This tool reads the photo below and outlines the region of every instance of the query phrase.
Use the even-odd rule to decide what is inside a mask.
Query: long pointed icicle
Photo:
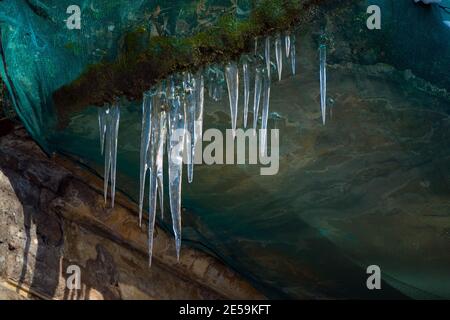
[[[115,199],[116,182],[117,162],[118,138],[120,119],[120,109],[119,102],[120,101],[116,100],[112,108],[112,112],[111,114],[112,118],[111,143],[111,205],[114,209]]]
[[[159,141],[157,157],[157,172],[158,192],[160,203],[161,218],[165,217],[164,216],[164,178],[163,171],[164,155],[165,145],[167,138],[167,113],[163,110],[160,115],[160,124],[159,131],[160,129],[159,137]]]
[[[187,127],[186,129],[187,135],[186,139],[187,153],[187,173],[188,181],[190,184],[193,180],[193,172],[195,153],[195,138],[196,104],[197,97],[196,94],[196,87],[195,80],[191,73],[186,73],[183,81],[183,85],[185,93],[186,107],[186,123]]]
[[[262,72],[261,68],[257,67],[256,66],[255,73],[255,82],[254,97],[254,101],[253,112],[254,110],[253,119],[253,126],[255,130],[257,129],[257,125],[259,114],[259,108],[261,95],[262,85]]]
[[[281,81],[282,75],[282,61],[283,57],[282,50],[282,45],[281,36],[278,34],[275,39],[275,52],[277,68],[278,76],[279,81]]]
[[[111,138],[110,140],[112,126],[111,123],[112,122],[110,114],[111,112],[111,108],[109,105],[105,110],[105,135],[104,158],[104,194],[105,206],[107,202],[107,198],[109,182],[111,163]]]
[[[260,154],[264,156],[265,154],[266,156],[267,148],[267,129],[268,119],[270,104],[270,96],[271,82],[266,72],[263,82],[264,87],[263,94],[263,99],[262,122],[261,126],[260,147]]]
[[[107,198],[109,182],[111,182],[111,206],[114,207],[115,197],[116,177],[117,145],[120,116],[120,111],[119,102],[117,99],[112,106],[103,108],[102,113],[104,114],[99,118],[103,118],[101,122],[99,119],[100,126],[103,120],[104,143],[104,147],[103,151],[105,160],[104,165],[104,191],[105,205],[107,202]]]
[[[152,257],[154,230],[156,214],[157,196],[159,190],[160,204],[161,208],[163,207],[161,190],[162,186],[162,178],[163,166],[164,144],[166,126],[165,124],[166,118],[164,109],[162,108],[165,100],[165,87],[161,85],[158,95],[160,96],[154,96],[152,115],[151,144],[148,153],[148,164],[150,168],[149,197],[149,213],[148,242],[149,264],[151,266]]]
[[[229,97],[230,108],[233,137],[235,137],[237,122],[238,99],[239,93],[239,76],[237,64],[234,62],[228,64],[225,68],[225,72],[227,85],[228,89]]]
[[[149,222],[148,231],[148,246],[149,262],[149,266],[151,266],[152,258],[153,243],[154,233],[154,229],[156,213],[156,209],[157,191],[158,187],[157,182],[157,161],[156,159],[158,150],[159,134],[159,114],[158,110],[160,107],[156,102],[157,98],[154,97],[154,112],[152,112],[152,123],[151,130],[152,132],[151,137],[150,146],[148,150],[148,164],[150,168],[149,183],[149,209],[148,218]]]
[[[295,75],[296,73],[296,40],[295,35],[292,35],[291,38],[291,47],[290,51],[291,61],[291,69],[292,75]]]
[[[248,68],[248,63],[246,60],[243,64],[243,70],[244,90],[244,128],[247,128],[248,110],[250,94],[250,76]]]
[[[171,213],[176,245],[177,259],[179,259],[181,244],[181,193],[182,171],[185,130],[185,113],[184,104],[181,103],[179,96],[175,96],[169,100],[170,107],[169,122],[168,162],[169,166],[168,170],[169,176],[169,193]]]
[[[159,129],[159,136],[157,158],[157,166],[156,170],[158,187],[158,194],[160,202],[160,207],[161,219],[165,218],[164,217],[164,174],[163,170],[164,160],[164,154],[166,149],[167,133],[167,113],[166,111],[168,107],[168,97],[170,93],[170,82],[164,82],[164,86],[161,87],[162,92],[160,102]]]
[[[151,134],[151,125],[152,103],[152,93],[148,92],[143,94],[142,113],[142,125],[141,134],[140,157],[140,184],[139,207],[139,225],[142,226],[142,216],[144,196],[145,187],[145,183],[148,167],[147,157],[149,146]]]
[[[270,38],[268,35],[265,40],[265,58],[267,73],[270,79],[271,75],[271,61],[270,46],[271,48]]]
[[[104,150],[105,139],[106,129],[105,116],[105,112],[103,108],[99,108],[98,111],[99,129],[100,139],[101,153],[103,156]]]
[[[322,119],[324,126],[326,122],[326,110],[327,86],[326,65],[326,45],[322,44],[319,48],[320,64],[320,85],[321,107]]]
[[[285,36],[285,52],[286,58],[289,58],[291,45],[291,40],[290,35],[288,32]]]
[[[196,87],[196,110],[195,119],[194,142],[195,150],[196,150],[198,142],[202,140],[203,132],[203,123],[204,101],[204,78],[201,71],[199,71],[196,76],[196,81],[195,79]],[[194,154],[194,161],[195,159],[195,152]],[[198,150],[201,152],[203,150]]]

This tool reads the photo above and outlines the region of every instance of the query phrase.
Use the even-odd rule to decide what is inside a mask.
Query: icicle
[[[151,140],[150,146],[148,150],[148,164],[150,168],[149,183],[149,209],[148,218],[149,222],[148,231],[148,246],[149,262],[149,266],[151,266],[154,233],[154,229],[156,213],[156,202],[158,185],[157,184],[157,161],[156,159],[158,150],[159,134],[159,113],[156,111],[152,113]],[[159,105],[154,100],[154,110],[159,109]]]
[[[111,141],[110,136],[112,135],[111,131],[112,129],[111,110],[110,105],[104,110],[105,114],[105,135],[104,158],[104,194],[105,206],[107,202],[107,197],[109,182],[111,163]]]
[[[271,44],[270,43],[270,38],[268,35],[265,40],[265,57],[267,73],[270,79],[271,75],[271,65],[270,48]]]
[[[322,119],[324,126],[326,122],[326,106],[327,88],[326,67],[326,46],[327,45],[323,44],[319,46],[320,64],[320,85],[321,107]]]
[[[247,127],[248,109],[250,94],[250,77],[248,67],[248,63],[246,60],[243,64],[243,69],[244,89],[244,128],[246,128]]]
[[[152,104],[153,94],[149,92],[145,92],[143,96],[142,111],[142,121],[140,153],[140,186],[139,209],[139,225],[142,226],[142,216],[144,195],[145,185],[146,176],[148,168],[147,155],[148,152],[151,134],[151,124]]]
[[[170,105],[169,124],[168,162],[169,166],[168,170],[169,176],[169,189],[170,205],[173,225],[173,229],[175,236],[176,243],[177,259],[179,259],[181,244],[181,193],[182,171],[185,130],[185,110],[179,96],[175,96],[169,100]]]
[[[262,72],[261,68],[257,67],[256,66],[255,73],[255,80],[254,101],[254,105],[253,110],[254,112],[253,117],[254,115],[253,122],[253,126],[256,131],[257,127],[257,123],[259,114],[259,109],[261,93],[262,85]]]
[[[196,111],[195,120],[194,141],[194,145],[197,146],[197,143],[202,140],[203,132],[203,121],[204,99],[204,78],[200,70],[196,76]],[[195,152],[194,154],[194,161],[195,159]]]
[[[289,58],[290,51],[291,45],[291,40],[290,35],[288,32],[285,36],[285,50],[286,58]]]
[[[103,108],[99,108],[98,111],[99,129],[100,139],[101,153],[103,156],[104,151],[105,137],[106,132],[105,113]]]
[[[282,57],[283,59],[282,52],[282,45],[281,36],[278,34],[276,37],[275,42],[275,46],[276,64],[278,73],[278,77],[279,81],[281,81],[282,73]]]
[[[120,118],[120,110],[119,101],[117,100],[114,104],[112,108],[112,112],[111,114],[112,118],[111,143],[111,205],[114,209],[115,197],[116,184],[117,154],[117,149],[118,137]]]
[[[164,187],[163,170],[165,143],[167,139],[167,116],[166,111],[162,110],[160,116],[160,124],[159,131],[160,129],[159,138],[159,143],[157,157],[157,171],[158,189],[160,204],[161,217],[163,220],[164,214]]]
[[[148,231],[149,235],[148,242],[149,264],[151,266],[155,221],[156,213],[157,195],[159,191],[161,210],[163,207],[163,175],[163,164],[164,146],[166,135],[166,114],[163,108],[165,100],[165,90],[164,86],[161,86],[161,91],[157,94],[161,97],[159,99],[156,94],[154,97],[152,115],[151,143],[148,152],[148,165],[150,169],[149,196],[149,224]]]
[[[255,37],[254,40],[254,55],[257,56],[258,52],[258,37]]]
[[[295,35],[292,35],[291,40],[291,47],[290,51],[291,61],[291,65],[292,75],[295,75],[296,73],[296,42]]]
[[[103,125],[105,134],[104,139],[104,156],[105,160],[104,171],[104,193],[105,203],[106,205],[109,182],[111,180],[111,204],[114,208],[115,197],[116,177],[117,146],[118,135],[120,116],[119,102],[116,100],[111,107],[107,107],[102,109],[103,115],[98,117],[103,119]],[[99,119],[99,124],[101,123]]]
[[[160,103],[159,128],[159,135],[157,159],[157,167],[156,174],[157,172],[158,193],[160,204],[161,219],[165,218],[164,217],[164,175],[163,171],[164,157],[165,147],[167,139],[167,114],[166,110],[168,109],[168,98],[170,94],[172,89],[171,84],[171,79],[163,82],[162,91]]]
[[[233,138],[235,135],[236,128],[237,122],[238,98],[239,92],[239,77],[237,63],[233,62],[227,65],[225,69],[225,73],[228,90],[229,96],[229,100],[231,116],[231,122],[232,126]]]
[[[185,93],[186,111],[186,123],[187,127],[186,129],[187,137],[186,141],[187,151],[187,166],[188,168],[187,173],[188,181],[190,184],[193,180],[193,172],[195,152],[195,132],[196,110],[196,99],[197,101],[195,80],[191,73],[186,73],[184,78],[183,85]]]
[[[270,103],[270,95],[271,83],[270,79],[267,74],[265,74],[263,82],[264,86],[263,95],[263,99],[262,122],[261,126],[260,147],[260,152],[262,156],[266,155],[267,149],[267,128],[269,111]]]

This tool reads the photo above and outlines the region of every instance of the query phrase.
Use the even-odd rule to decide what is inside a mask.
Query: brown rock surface
[[[33,141],[29,139],[22,128],[17,128],[0,139],[0,299],[38,298],[55,299],[224,299],[264,298],[255,289],[234,272],[213,257],[194,249],[183,247],[181,261],[177,264],[172,237],[160,229],[156,230],[153,265],[149,269],[147,258],[147,231],[138,227],[135,205],[119,194],[115,209],[105,208],[100,186],[101,181],[69,161],[61,158],[49,159]],[[69,290],[66,283],[73,278],[67,268],[72,265],[79,266],[81,273],[81,288]]]

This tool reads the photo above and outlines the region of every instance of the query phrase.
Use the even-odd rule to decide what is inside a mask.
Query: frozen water
[[[327,106],[326,105],[327,87],[326,66],[326,46],[322,44],[319,49],[320,61],[320,85],[321,107],[321,111],[323,124],[327,123],[326,122],[326,110]]]
[[[236,62],[231,62],[226,66],[225,71],[226,80],[228,89],[231,118],[231,122],[233,134],[234,138],[235,134],[237,123],[238,98],[239,94],[239,77],[238,68]]]

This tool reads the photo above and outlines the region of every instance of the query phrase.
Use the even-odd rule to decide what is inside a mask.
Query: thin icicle
[[[288,32],[285,36],[285,50],[286,58],[290,58],[289,57],[291,45],[291,40],[290,35]]]
[[[283,57],[282,50],[282,44],[281,37],[279,34],[276,36],[275,43],[275,48],[276,64],[278,73],[278,77],[279,81],[281,81],[282,75],[282,61]]]
[[[162,110],[160,116],[160,124],[159,131],[160,129],[159,137],[159,141],[157,157],[157,169],[158,191],[160,203],[161,218],[163,219],[164,215],[164,193],[163,164],[165,145],[167,138],[167,115],[166,111]]]
[[[262,122],[261,126],[260,147],[260,152],[262,156],[266,155],[267,149],[267,129],[268,119],[270,104],[270,95],[271,83],[270,79],[267,74],[265,74],[263,82],[264,86],[263,93],[263,99]]]
[[[120,111],[119,102],[117,99],[112,106],[104,108],[102,109],[103,114],[104,128],[105,135],[104,140],[104,160],[105,158],[104,166],[104,193],[105,203],[106,205],[109,183],[111,180],[111,206],[114,207],[115,197],[117,157],[117,145],[120,116]]]
[[[247,128],[248,108],[250,95],[250,76],[248,68],[248,63],[246,60],[243,64],[243,71],[244,91],[244,128]]]
[[[159,114],[157,111],[153,113],[152,125],[151,132],[152,130],[150,147],[148,151],[148,163],[150,168],[149,183],[149,207],[148,218],[149,222],[148,231],[148,246],[149,262],[149,266],[151,266],[152,258],[153,243],[154,233],[154,229],[156,213],[156,209],[157,191],[158,187],[157,182],[157,162],[156,158],[158,149],[159,133],[158,126],[159,128]],[[159,106],[154,102],[154,109],[159,109]]]
[[[115,199],[116,182],[117,162],[117,151],[118,147],[117,145],[118,141],[118,137],[120,118],[120,109],[119,102],[117,99],[112,108],[112,112],[111,117],[112,115],[111,146],[111,201],[111,205],[114,209]]]
[[[111,108],[109,105],[104,111],[105,113],[105,135],[104,158],[104,194],[105,206],[107,202],[108,187],[109,183],[111,163],[111,141],[110,136],[112,135],[111,131],[112,129]]]
[[[258,52],[258,37],[255,37],[254,40],[254,55],[257,56]]]
[[[166,149],[167,133],[167,116],[168,102],[168,98],[172,89],[171,86],[170,80],[162,82],[165,84],[161,88],[161,93],[160,106],[159,113],[160,111],[159,120],[159,139],[158,143],[157,164],[157,172],[158,193],[160,204],[161,219],[165,218],[164,217],[164,173],[163,175],[164,154]]]
[[[187,137],[186,141],[187,151],[187,173],[188,181],[190,184],[193,180],[193,172],[195,153],[195,132],[196,110],[196,101],[197,101],[195,80],[191,73],[186,73],[183,81],[183,85],[185,93],[186,113],[186,123],[187,127],[186,129]]]
[[[147,155],[148,152],[151,134],[151,125],[152,103],[153,97],[151,92],[147,92],[143,94],[142,113],[142,120],[140,154],[140,185],[139,208],[139,225],[142,226],[142,217],[144,194],[145,186],[145,182],[148,168]]]
[[[100,139],[101,153],[103,156],[104,151],[105,137],[106,132],[105,113],[103,108],[99,108],[98,111],[99,129]]]
[[[256,66],[255,73],[255,82],[254,97],[254,101],[253,112],[254,110],[253,119],[253,126],[256,131],[257,128],[257,124],[259,113],[259,108],[261,95],[262,85],[262,72],[261,68],[257,67]]]
[[[321,44],[319,48],[320,64],[320,85],[321,107],[322,119],[324,126],[326,122],[326,111],[327,105],[326,107],[327,87],[326,66],[326,46],[325,44]]]
[[[166,125],[165,126],[166,115],[161,102],[165,100],[164,98],[158,99],[155,95],[154,100],[154,107],[152,111],[152,126],[151,143],[148,152],[148,164],[150,168],[149,197],[149,213],[148,242],[149,264],[151,266],[154,233],[155,219],[156,215],[157,195],[159,191],[161,209],[163,206],[162,182],[163,165],[164,145]],[[161,91],[158,95],[164,96],[165,92]]]
[[[228,89],[231,118],[232,129],[233,137],[235,137],[235,133],[237,124],[238,97],[239,95],[239,76],[237,64],[235,62],[231,62],[226,66],[225,71],[226,80]]]
[[[204,78],[200,70],[196,76],[196,110],[195,121],[194,140],[195,150],[199,141],[202,141],[203,131],[203,121],[204,99]],[[195,160],[195,151],[193,159]],[[199,150],[200,152],[203,150]]]
[[[179,257],[181,245],[181,193],[182,171],[185,130],[185,115],[184,104],[181,103],[179,96],[175,96],[169,100],[170,105],[169,124],[168,161],[169,166],[168,170],[169,176],[169,192],[171,213],[173,225],[173,229],[175,236],[177,258],[179,261]]]
[[[271,75],[271,58],[270,49],[271,45],[270,40],[270,36],[267,36],[265,40],[265,58],[267,73],[270,79]]]
[[[291,38],[291,47],[290,51],[291,61],[291,67],[292,75],[295,75],[296,73],[296,40],[295,35],[292,35]]]

